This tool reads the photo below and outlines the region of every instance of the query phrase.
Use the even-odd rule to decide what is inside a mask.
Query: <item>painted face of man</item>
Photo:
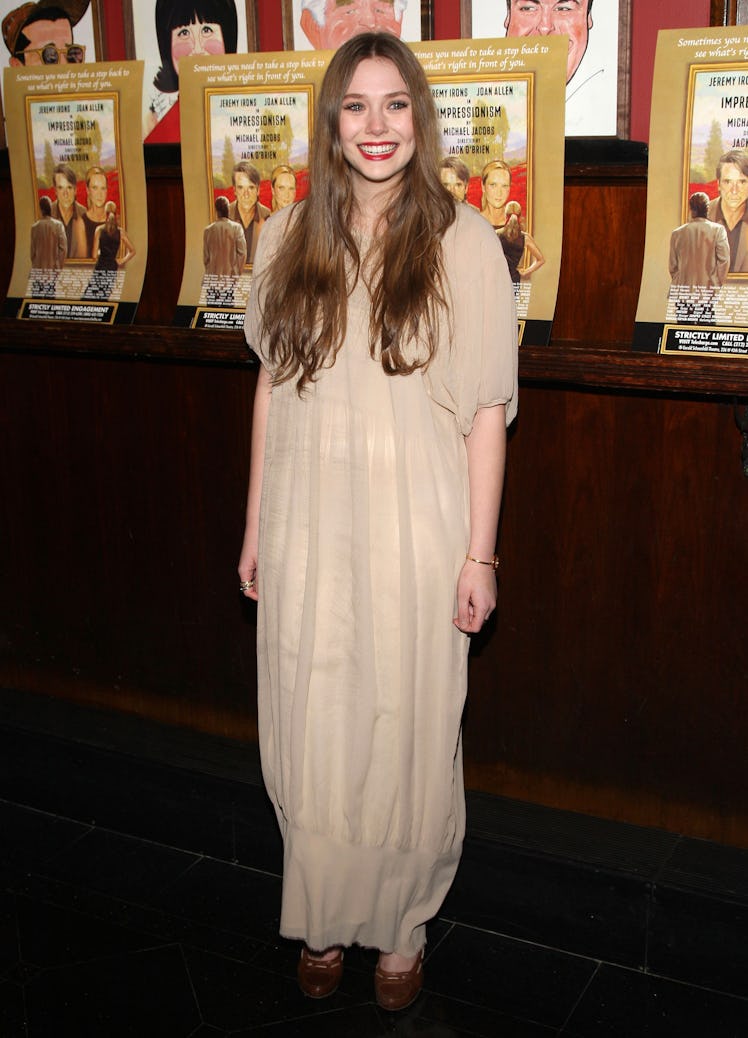
[[[588,0],[511,0],[511,5],[504,23],[507,36],[513,37],[557,35],[566,34],[570,37],[567,61],[567,83],[572,79],[585,53],[588,43],[589,32],[593,24],[591,15],[588,10]]]
[[[723,209],[735,213],[747,204],[748,198],[748,178],[735,163],[725,163],[721,170],[719,184],[719,192]]]
[[[448,167],[442,167],[440,170],[440,176],[441,182],[444,186],[457,201],[464,201],[466,193],[466,184],[462,181],[454,170]]]
[[[315,49],[337,49],[341,44],[359,33],[370,31],[388,32],[399,37],[401,33],[401,20],[396,16],[393,0],[326,0],[324,25],[318,24],[309,10],[302,11],[301,26]]]
[[[234,174],[234,182],[236,198],[239,208],[244,211],[249,211],[254,207],[258,199],[259,187],[254,183],[246,172],[239,171]]]
[[[73,205],[75,197],[75,185],[70,182],[64,174],[58,172],[54,174],[54,186],[57,200],[61,209],[65,211],[69,210]]]
[[[12,55],[9,62],[11,66],[36,66],[44,64],[68,64],[68,48],[73,45],[73,34],[70,22],[64,18],[52,20],[38,20],[24,27],[23,34],[30,42],[23,52],[23,59]],[[71,55],[71,61],[78,52],[77,47]],[[84,48],[80,48],[81,55],[78,61],[82,60]]]

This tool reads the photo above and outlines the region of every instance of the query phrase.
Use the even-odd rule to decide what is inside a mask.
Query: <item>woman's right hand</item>
[[[257,539],[247,531],[242,548],[238,568],[240,583],[250,582],[250,587],[240,589],[245,597],[258,601],[257,578]]]

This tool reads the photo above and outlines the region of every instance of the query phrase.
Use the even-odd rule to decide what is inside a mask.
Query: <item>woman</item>
[[[109,201],[104,205],[105,222],[96,228],[95,232],[92,252],[95,262],[91,281],[86,291],[86,298],[110,299],[116,283],[116,273],[134,257],[135,249],[125,231],[118,226],[116,207],[115,202]]]
[[[296,176],[292,168],[285,164],[280,164],[271,171],[271,186],[272,200],[271,211],[275,212],[292,204],[295,200],[297,187]]]
[[[530,234],[523,229],[521,218],[521,208],[518,202],[512,201],[505,206],[505,224],[498,236],[503,248],[512,283],[519,284],[522,277],[528,277],[546,263],[543,254]],[[520,270],[519,265],[526,250],[532,258],[530,264]]]
[[[342,947],[355,943],[380,949],[374,987],[379,1004],[393,1010],[409,1004],[421,990],[425,923],[437,914],[459,862],[464,826],[460,736],[469,635],[480,630],[496,604],[494,551],[504,463],[505,423],[516,411],[516,325],[511,287],[500,246],[479,215],[455,202],[440,184],[437,116],[425,75],[410,49],[390,34],[365,33],[348,40],[332,58],[320,92],[311,153],[309,198],[269,218],[260,241],[245,328],[248,342],[262,360],[255,399],[246,530],[239,567],[242,591],[258,602],[259,739],[266,782],[285,842],[281,934],[305,941],[298,970],[301,988],[314,998],[333,993],[342,976]]]
[[[501,160],[492,160],[485,165],[481,173],[482,191],[481,214],[493,227],[498,234],[505,224],[504,208],[511,190],[511,173],[509,165]]]
[[[149,134],[176,102],[179,87],[178,74],[178,62],[183,57],[195,54],[210,54],[219,55],[237,52],[238,24],[235,0],[155,0],[155,26],[161,65],[153,81],[155,91],[151,94],[145,132]]]

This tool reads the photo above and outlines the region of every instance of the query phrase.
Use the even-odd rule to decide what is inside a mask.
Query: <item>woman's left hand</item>
[[[456,627],[464,633],[471,634],[479,632],[495,607],[497,598],[497,586],[495,572],[492,567],[466,560],[458,577],[457,594],[458,615],[452,620]]]

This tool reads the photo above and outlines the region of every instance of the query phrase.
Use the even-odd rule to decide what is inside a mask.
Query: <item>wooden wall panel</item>
[[[465,736],[469,780],[473,786],[555,805],[740,843],[748,839],[748,773],[744,761],[748,721],[739,704],[748,685],[748,644],[740,617],[741,588],[748,572],[748,484],[739,465],[739,442],[730,404],[526,387],[521,397],[520,418],[511,442],[501,543],[503,561],[499,613],[495,632],[471,661],[472,682]]]
[[[140,713],[177,724],[248,738],[254,734],[254,610],[239,596],[235,568],[241,542],[254,376],[249,371],[83,358],[4,355],[0,407],[11,420],[3,426],[1,485],[12,489],[0,503],[3,545],[10,548],[4,580],[0,682]]]
[[[564,226],[562,259],[557,308],[553,328],[554,339],[605,344],[625,344],[626,350],[630,348],[642,270],[646,217],[646,184],[641,178],[624,176],[604,183],[586,178],[571,179],[565,187],[563,216]]]

